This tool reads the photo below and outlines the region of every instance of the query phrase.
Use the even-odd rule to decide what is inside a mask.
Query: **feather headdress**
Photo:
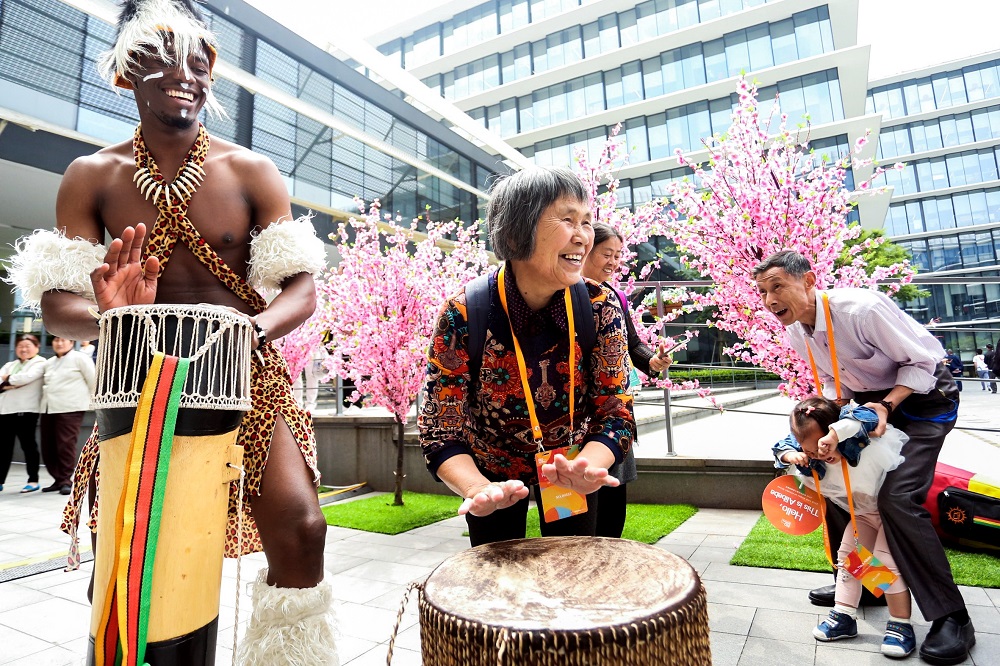
[[[112,49],[98,57],[98,67],[102,77],[114,86],[127,89],[134,88],[126,75],[137,73],[138,59],[143,56],[149,56],[169,64],[178,63],[189,77],[188,60],[191,55],[203,51],[209,61],[209,70],[213,70],[217,57],[217,41],[208,29],[200,12],[192,0],[124,0],[117,22],[117,37]],[[225,116],[225,112],[209,89],[205,107],[214,115]]]

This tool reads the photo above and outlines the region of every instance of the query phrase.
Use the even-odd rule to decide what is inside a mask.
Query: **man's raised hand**
[[[147,228],[142,222],[133,227],[126,227],[121,236],[112,241],[104,258],[104,263],[90,273],[98,309],[102,312],[112,308],[129,305],[152,304],[155,300],[159,268],[159,261],[157,257],[149,257],[143,264],[141,256]]]

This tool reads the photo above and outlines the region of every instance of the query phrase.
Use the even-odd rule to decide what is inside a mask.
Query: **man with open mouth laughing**
[[[975,641],[974,630],[962,595],[953,581],[950,566],[923,503],[931,485],[937,459],[945,437],[956,423],[959,392],[948,368],[939,362],[945,353],[937,339],[880,291],[854,288],[817,289],[817,277],[806,258],[795,251],[781,251],[770,256],[752,270],[765,309],[784,325],[794,350],[803,358],[811,361],[822,385],[815,388],[829,398],[851,399],[877,412],[880,421],[872,436],[882,436],[888,422],[910,437],[900,453],[906,460],[886,476],[877,502],[890,550],[925,619],[934,622],[920,649],[921,658],[931,664],[958,664],[964,662]],[[846,512],[827,501],[826,521],[830,534],[841,535],[850,520]],[[809,598],[815,605],[834,606],[834,585],[810,591]],[[840,387],[833,378],[839,375]]]
[[[253,615],[238,654],[245,664],[338,664],[332,621],[332,593],[324,578],[323,553],[327,529],[314,488],[319,479],[310,416],[294,402],[284,360],[272,342],[290,332],[313,312],[315,304],[314,274],[325,269],[325,250],[307,218],[292,220],[288,189],[271,160],[209,134],[197,118],[204,107],[213,114],[224,114],[212,93],[212,74],[218,48],[192,0],[126,0],[119,16],[117,41],[98,63],[110,84],[133,91],[140,121],[133,138],[72,162],[65,175],[57,198],[57,231],[40,231],[21,241],[10,275],[25,297],[26,305],[41,305],[47,329],[58,336],[85,341],[99,337],[94,313],[123,306],[154,304],[214,304],[242,312],[256,331],[250,368],[253,409],[243,416],[235,442],[243,447],[244,481],[231,484],[225,552],[230,558],[264,549],[268,564],[253,585]],[[96,431],[81,455],[64,524],[74,537],[100,447]],[[214,663],[215,623],[190,640],[192,652],[175,663]],[[167,663],[165,655],[186,637],[143,641],[137,663]],[[114,646],[118,641],[110,624],[97,644]],[[114,482],[101,510],[115,512]],[[269,304],[257,290],[262,287],[280,292]],[[188,500],[197,504],[199,489],[191,488]],[[155,557],[170,558],[170,550],[162,547]],[[107,233],[113,240],[107,249],[101,245]]]

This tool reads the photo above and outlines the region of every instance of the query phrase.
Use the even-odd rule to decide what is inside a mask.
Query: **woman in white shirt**
[[[40,424],[42,460],[55,482],[41,491],[46,492],[58,491],[64,495],[70,495],[72,478],[77,456],[76,446],[84,414],[89,405],[95,382],[95,365],[88,354],[73,349],[74,341],[55,336],[51,342],[55,355],[45,362]]]
[[[5,483],[12,458],[15,437],[19,440],[26,461],[28,481],[21,492],[25,493],[39,490],[39,453],[35,435],[40,406],[45,361],[39,354],[40,344],[38,338],[29,333],[18,337],[15,349],[17,360],[5,364],[0,370],[0,455],[0,491]]]

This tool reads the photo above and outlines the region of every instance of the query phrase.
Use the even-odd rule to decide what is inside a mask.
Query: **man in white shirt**
[[[931,485],[939,451],[956,418],[959,396],[953,377],[940,360],[945,355],[939,341],[882,293],[865,289],[827,289],[843,396],[876,411],[880,422],[873,435],[880,436],[889,422],[910,437],[902,452],[906,461],[887,476],[879,495],[879,507],[891,551],[925,618],[934,622],[919,652],[924,661],[935,664],[957,664],[963,662],[975,641],[974,630],[962,596],[952,578],[949,564],[923,503]],[[782,323],[796,352],[806,359],[811,348],[826,397],[837,398],[822,298],[808,260],[797,252],[783,251],[768,257],[752,271],[766,309]],[[830,534],[842,534],[850,517],[828,501],[827,523]],[[809,593],[815,604],[826,605],[832,586]]]

